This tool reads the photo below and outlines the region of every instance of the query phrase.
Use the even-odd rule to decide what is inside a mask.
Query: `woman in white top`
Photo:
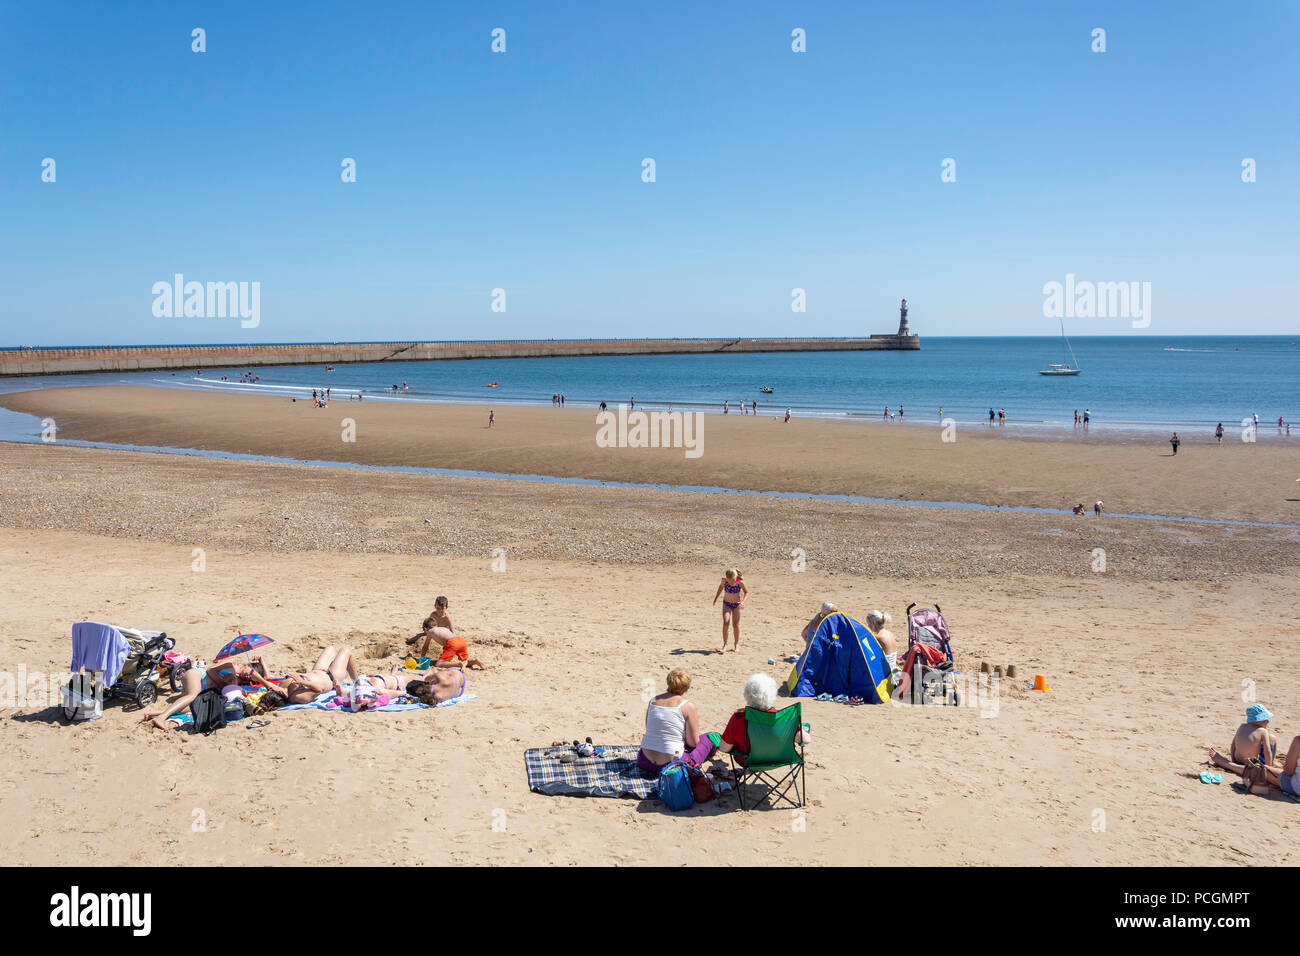
[[[648,775],[654,778],[668,762],[680,759],[697,766],[711,756],[715,748],[711,738],[699,732],[699,718],[695,705],[684,697],[691,684],[690,677],[684,668],[675,668],[667,675],[667,692],[656,696],[647,707],[645,732],[637,759],[638,766]]]

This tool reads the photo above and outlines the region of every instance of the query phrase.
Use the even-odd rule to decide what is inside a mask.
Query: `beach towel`
[[[524,754],[529,790],[549,795],[646,798],[655,796],[656,781],[646,776],[636,763],[639,745],[605,746],[604,754],[586,758],[575,755],[574,763],[562,763],[558,756],[566,752],[573,753],[573,747],[550,747],[527,749]]]
[[[88,671],[102,670],[105,686],[110,687],[118,680],[129,651],[129,643],[117,627],[96,622],[76,622],[72,629],[73,652],[70,672],[75,673],[83,668]]]
[[[349,707],[343,705],[342,701],[349,698],[339,696],[335,691],[329,691],[322,694],[310,703],[284,706],[278,709],[282,711],[313,709],[327,711],[353,713]],[[429,705],[417,701],[409,703],[395,703],[396,697],[385,704],[366,708],[362,713],[371,712],[391,712],[428,709]],[[454,705],[477,698],[475,694],[467,693],[459,697],[440,703],[436,707],[445,707]]]

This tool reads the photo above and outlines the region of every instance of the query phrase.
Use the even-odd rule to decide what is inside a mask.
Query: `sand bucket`
[[[1045,676],[1041,674],[1036,674],[1031,689],[1035,691],[1049,691],[1052,689],[1047,685]]]

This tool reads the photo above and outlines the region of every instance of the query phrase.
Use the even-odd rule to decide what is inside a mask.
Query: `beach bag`
[[[1242,775],[1243,783],[1248,793],[1255,793],[1257,787],[1263,788],[1266,793],[1269,785],[1269,777],[1264,765],[1258,758],[1250,757],[1243,767]]]
[[[656,794],[673,812],[688,809],[694,805],[695,798],[687,765],[680,760],[673,760],[661,770],[656,786]]]
[[[714,786],[706,774],[692,767],[692,787],[694,802],[703,803],[713,800],[717,795]]]
[[[212,687],[202,691],[195,697],[190,706],[194,731],[207,735],[227,725],[227,721],[224,698],[220,690]]]
[[[102,717],[102,695],[92,674],[80,673],[74,675],[62,689],[62,707],[64,719],[70,722],[93,720]]]

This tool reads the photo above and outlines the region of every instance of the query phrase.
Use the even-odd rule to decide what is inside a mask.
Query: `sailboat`
[[[1049,364],[1047,368],[1038,370],[1040,375],[1051,376],[1075,376],[1080,374],[1081,370],[1070,346],[1068,338],[1065,334],[1062,319],[1061,324],[1061,333],[1065,350],[1069,358],[1069,363],[1057,363]]]

